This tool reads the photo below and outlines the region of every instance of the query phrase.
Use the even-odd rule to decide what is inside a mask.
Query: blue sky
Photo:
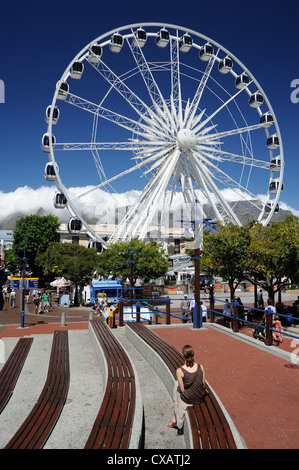
[[[295,1],[253,1],[249,2],[225,1],[204,2],[200,1],[157,1],[143,2],[130,0],[122,2],[105,2],[84,0],[84,2],[51,0],[51,2],[31,1],[11,1],[1,5],[0,30],[0,48],[1,58],[0,79],[5,83],[5,103],[0,103],[0,156],[1,162],[0,217],[4,202],[1,194],[14,193],[20,188],[27,186],[35,190],[52,184],[44,180],[45,155],[41,150],[41,139],[46,129],[44,117],[46,107],[51,103],[56,83],[74,56],[87,44],[102,34],[119,26],[140,22],[166,22],[195,30],[211,38],[229,50],[246,65],[264,89],[277,117],[283,140],[285,160],[284,189],[280,200],[299,211],[297,192],[299,168],[298,158],[299,128],[299,104],[291,102],[291,82],[299,77],[299,65],[298,8]]]

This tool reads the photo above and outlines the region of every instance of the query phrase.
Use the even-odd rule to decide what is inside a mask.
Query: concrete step
[[[154,370],[138,351],[126,336],[125,331],[125,327],[121,327],[111,330],[115,335],[126,351],[131,361],[137,372],[141,390],[144,409],[145,421],[145,449],[186,449],[184,436],[178,436],[176,429],[167,428],[167,423],[172,419],[173,413],[172,399],[160,378]]]

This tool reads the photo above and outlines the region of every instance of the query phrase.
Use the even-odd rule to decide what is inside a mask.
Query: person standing
[[[182,350],[184,361],[184,365],[176,370],[176,381],[173,390],[173,399],[174,413],[171,421],[167,425],[169,428],[178,427],[178,435],[183,435],[183,427],[186,411],[188,406],[202,403],[206,394],[205,385],[205,372],[203,366],[194,361],[194,348],[190,345],[185,345]]]
[[[257,307],[261,309],[265,308],[264,307],[264,303],[262,290],[261,288],[257,294]]]
[[[204,302],[200,301],[200,305],[202,316],[202,321],[205,322],[207,321],[207,307],[202,303]]]
[[[183,323],[186,323],[187,321],[186,317],[188,317],[189,307],[189,302],[187,298],[187,295],[184,295],[184,299],[182,300],[180,308],[181,308],[182,313]]]

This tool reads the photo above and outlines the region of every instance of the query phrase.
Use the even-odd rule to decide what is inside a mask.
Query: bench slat
[[[33,341],[32,336],[27,338],[20,338],[0,372],[0,414],[7,404],[11,397],[13,393],[16,384],[21,372],[30,349]]]
[[[50,435],[63,408],[68,392],[70,376],[69,361],[68,332],[65,330],[54,332],[48,371],[46,382],[37,402],[29,415],[17,432],[5,447],[7,449],[41,449],[44,445]]]
[[[133,423],[136,395],[135,378],[133,368],[125,351],[102,319],[97,320],[92,320],[90,324],[93,329],[100,344],[104,355],[107,366],[107,379],[106,388],[103,400],[97,416],[84,449],[100,449],[98,448],[113,449],[128,448]]]

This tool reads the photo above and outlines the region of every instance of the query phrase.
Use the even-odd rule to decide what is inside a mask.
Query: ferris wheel
[[[193,30],[165,23],[143,23],[124,26],[110,31],[100,36],[83,48],[68,65],[57,84],[51,105],[46,110],[47,131],[42,137],[42,148],[50,157],[45,169],[45,179],[55,181],[57,189],[54,200],[55,207],[68,209],[71,215],[69,230],[75,232],[84,229],[95,243],[99,242],[106,245],[119,239],[147,237],[155,213],[160,210],[160,221],[167,217],[172,203],[179,194],[183,202],[192,206],[199,199],[202,203],[202,217],[211,216],[219,221],[242,225],[238,209],[239,201],[246,201],[248,213],[254,213],[254,218],[264,225],[268,224],[274,212],[278,211],[278,200],[283,187],[284,162],[282,140],[278,124],[269,100],[254,76],[233,54],[213,40]],[[136,189],[136,198],[122,218],[107,243],[87,223],[82,212],[82,202],[106,190],[115,198],[132,189]],[[83,188],[74,196],[68,188],[76,186]]]

